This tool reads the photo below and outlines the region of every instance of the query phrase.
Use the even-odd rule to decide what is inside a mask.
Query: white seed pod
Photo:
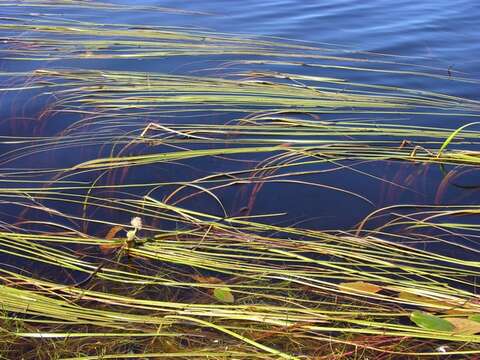
[[[440,346],[436,348],[437,352],[443,353],[447,353],[449,348],[449,347],[445,345],[441,345],[443,346]]]
[[[134,240],[136,233],[136,229],[132,230],[131,230],[127,232],[127,241],[131,241]]]
[[[131,226],[135,228],[133,229],[140,230],[142,227],[142,219],[139,217],[133,217],[131,220]]]

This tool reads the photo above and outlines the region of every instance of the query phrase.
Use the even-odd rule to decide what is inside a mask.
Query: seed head
[[[133,217],[131,220],[131,224],[134,229],[136,230],[140,230],[142,227],[142,219],[139,217]]]

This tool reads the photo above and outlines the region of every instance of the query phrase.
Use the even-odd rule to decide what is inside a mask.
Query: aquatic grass
[[[117,84],[112,88],[112,96],[119,97],[110,105],[111,98],[99,99],[95,94],[98,85],[92,85],[92,100],[83,100],[90,90],[83,85],[77,88],[76,84],[59,81],[58,86],[69,88],[52,93],[57,99],[65,96],[65,100],[57,100],[52,116],[62,113],[79,115],[83,114],[87,117],[69,126],[65,132],[68,136],[43,139],[46,149],[62,148],[76,142],[78,146],[93,146],[110,138],[124,126],[127,133],[115,135],[115,146],[120,145],[119,141],[130,146],[136,144],[198,144],[216,144],[249,145],[250,149],[230,148],[207,151],[201,150],[176,154],[181,158],[185,155],[198,156],[215,155],[215,153],[260,152],[276,151],[303,154],[307,156],[335,156],[341,159],[359,158],[363,160],[376,160],[397,159],[423,163],[430,162],[475,165],[477,161],[476,152],[466,148],[443,153],[442,144],[450,134],[450,130],[397,123],[379,125],[376,121],[351,122],[342,120],[317,122],[288,116],[288,110],[278,111],[272,115],[262,114],[238,119],[238,124],[160,124],[153,122],[136,129],[130,123],[123,126],[118,122],[122,117],[143,116],[154,116],[161,113],[165,116],[164,110],[153,110],[159,105],[157,100],[164,96],[167,108],[178,102],[197,109],[204,107],[203,111],[244,112],[248,110],[243,104],[263,103],[262,92],[267,90],[268,106],[284,106],[285,98],[281,92],[292,86],[279,84],[269,85],[247,84],[247,90],[243,89],[242,81],[227,81],[220,79],[181,78],[185,83],[180,82],[178,77],[159,78],[160,84],[155,86],[156,79],[153,75],[148,78],[148,97],[136,99],[129,95],[136,93],[130,85],[126,98],[121,95],[125,91],[116,88]],[[387,104],[388,98],[375,95],[366,95],[366,102],[348,99],[348,95],[331,92],[329,96],[342,105],[340,109],[336,107],[335,102],[319,100],[315,112],[322,111],[342,114],[347,106],[373,106],[379,108],[370,112],[389,113],[389,107],[409,108],[417,107],[424,111],[425,102],[401,97],[395,98],[393,103]],[[72,76],[78,80],[94,75],[89,81],[96,84],[103,78],[112,78],[115,82],[123,77],[132,82],[146,81],[145,76],[130,73],[112,74],[86,71],[80,73],[43,71],[34,75],[59,77],[63,79]],[[149,155],[126,158],[117,163],[121,166],[127,165],[129,161],[137,164],[162,161],[166,155]],[[89,124],[102,125],[95,140],[87,142],[73,139],[87,139],[88,135],[74,133],[88,128]],[[439,115],[450,116],[442,113],[442,108],[455,106],[431,99],[429,103]],[[476,132],[465,131],[462,138],[465,145],[476,139]],[[458,116],[476,116],[476,104],[472,108],[468,102],[462,111],[469,110],[469,114],[460,112]],[[196,93],[195,97],[183,97],[173,100],[186,88]],[[38,146],[32,145],[32,152],[22,148],[15,150],[23,156],[37,152]],[[241,89],[235,99],[221,94],[232,92],[231,86]],[[155,90],[161,83],[173,88],[165,93]],[[229,109],[211,108],[215,104],[220,107],[224,102],[229,103]],[[164,160],[179,160],[172,151]],[[299,106],[303,100],[296,95],[291,99]],[[72,92],[81,92],[80,98],[66,95]],[[300,113],[311,113],[311,109],[294,110]],[[47,87],[52,87],[55,82],[49,79]],[[318,143],[323,147],[321,152],[316,149]],[[298,93],[298,89],[294,86],[290,91]],[[210,96],[210,90],[219,95]],[[103,166],[100,160],[94,160],[97,164]],[[355,114],[360,110],[354,109],[351,113]],[[333,140],[327,140],[325,136],[331,136]],[[139,95],[144,91],[140,85]],[[287,143],[289,148],[280,148]],[[104,96],[102,87],[99,95]],[[172,117],[179,111],[173,110]],[[428,109],[425,115],[432,115]],[[198,90],[193,90],[199,84]]]
[[[449,97],[426,92],[420,97],[414,95],[410,89],[388,88],[388,92],[377,91],[364,94],[357,92],[355,88],[368,85],[350,83],[344,79],[336,79],[317,77],[310,80],[317,82],[308,86],[301,86],[296,83],[287,83],[271,81],[249,81],[241,79],[231,80],[219,78],[168,75],[149,73],[94,71],[62,71],[45,70],[32,73],[34,82],[52,81],[59,80],[68,89],[55,91],[54,95],[62,98],[58,103],[59,108],[68,110],[71,104],[72,109],[82,109],[82,105],[100,110],[108,109],[111,115],[113,111],[132,109],[136,111],[147,110],[150,115],[157,107],[170,107],[179,103],[197,105],[217,106],[224,104],[233,109],[237,106],[250,106],[238,110],[243,112],[247,111],[260,110],[258,106],[278,109],[295,107],[294,111],[314,112],[325,112],[332,111],[336,113],[352,113],[367,109],[372,112],[380,112],[384,110],[387,114],[390,109],[396,109],[398,113],[414,111],[430,114],[434,108],[436,114],[441,115],[444,110],[457,111],[462,115],[460,111],[471,112],[465,116],[470,116],[479,110],[478,102]],[[323,88],[322,84],[340,84],[337,88]],[[275,74],[282,79],[287,75]],[[352,90],[344,90],[348,86]],[[289,78],[294,78],[290,73]]]
[[[303,241],[262,236],[273,230],[271,225],[238,221],[250,229],[247,234],[237,226],[207,223],[214,229],[206,233],[196,217],[192,225],[199,230],[189,232],[185,241],[180,233],[162,234],[156,239],[148,239],[130,248],[129,253],[135,259],[147,257],[149,262],[146,267],[140,262],[136,271],[115,271],[113,262],[105,264],[95,276],[102,282],[133,283],[143,284],[140,292],[127,296],[113,293],[115,286],[106,292],[78,288],[75,284],[65,285],[4,270],[3,277],[8,287],[2,293],[2,305],[4,309],[49,318],[56,327],[71,317],[75,324],[117,328],[137,336],[160,336],[154,330],[137,332],[142,328],[163,322],[162,329],[169,329],[166,325],[172,321],[187,329],[192,321],[212,329],[224,328],[227,334],[239,333],[234,321],[248,322],[241,327],[248,332],[268,331],[263,326],[297,327],[296,331],[321,334],[339,330],[343,333],[438,339],[473,342],[478,341],[477,337],[422,330],[412,325],[403,325],[397,321],[410,314],[409,306],[433,309],[438,312],[454,309],[460,314],[474,314],[478,312],[476,296],[466,290],[446,284],[457,278],[460,284],[467,284],[464,276],[475,275],[477,265],[467,264],[473,270],[462,270],[456,266],[458,260],[439,257],[437,261],[450,262],[452,267],[436,266],[432,258],[433,254],[369,236],[360,238],[329,234],[308,230],[283,228],[275,230],[298,235],[303,232]],[[181,272],[185,266],[220,277],[237,296],[236,305],[219,305],[213,300],[197,303],[193,297],[186,303],[145,298],[149,286],[172,287],[182,289],[207,289],[225,285],[192,281],[191,271]],[[388,293],[383,294],[365,293],[342,287],[341,282],[350,279],[376,283]],[[166,282],[165,271],[156,268],[156,262],[177,264],[179,272]],[[64,236],[64,243],[86,241],[79,238]],[[60,239],[52,233],[40,241],[49,244],[49,236],[56,242]],[[398,294],[406,291],[418,297],[403,299]],[[113,309],[97,311],[95,302]],[[321,295],[319,299],[304,297],[308,292]],[[39,241],[38,237],[26,235],[26,241]],[[351,253],[349,242],[356,245],[356,254]],[[36,307],[28,305],[34,297],[38,298]],[[134,314],[154,312],[156,317]],[[390,303],[398,308],[398,313],[392,313]],[[80,304],[85,302],[89,307],[83,311]],[[33,287],[40,294],[30,296]],[[345,303],[339,302],[339,296],[348,299]],[[178,334],[166,332],[164,336],[177,336]],[[20,337],[29,337],[29,333],[19,333]],[[233,336],[243,342],[249,338]],[[425,260],[425,272],[419,269]],[[16,298],[14,302],[7,300],[10,295]],[[65,313],[71,306],[72,316]],[[105,336],[127,336],[114,333]],[[68,264],[62,267],[76,270]],[[122,322],[128,323],[128,329],[122,326]],[[256,347],[257,342],[245,342]],[[217,320],[202,321],[203,317]],[[190,241],[191,237],[203,240]],[[19,298],[26,302],[22,307]],[[141,273],[151,273],[147,278]],[[23,235],[17,234],[17,242]],[[247,302],[242,306],[242,297]],[[42,305],[45,300],[51,305]],[[258,229],[251,234],[252,227]],[[129,309],[126,315],[122,309]],[[26,296],[20,296],[22,290]]]
[[[20,2],[10,1],[1,1],[0,6],[7,8],[44,8],[46,9],[51,8],[56,9],[67,8],[106,10],[115,10],[113,11],[125,10],[158,11],[170,13],[176,13],[194,15],[194,14],[201,15],[208,15],[205,13],[172,8],[155,6],[151,5],[136,6],[98,1],[67,0],[56,0],[52,1],[34,0],[28,0]]]
[[[0,200],[3,212],[0,233],[0,263],[1,349],[9,358],[183,358],[306,359],[333,355],[337,358],[463,356],[479,354],[479,334],[462,332],[453,322],[476,320],[480,304],[477,290],[477,205],[434,206],[397,204],[380,209],[358,186],[329,183],[328,174],[347,174],[396,189],[418,193],[408,181],[386,177],[371,166],[405,164],[424,169],[430,164],[445,172],[453,165],[453,175],[445,175],[437,194],[463,169],[474,172],[478,163],[478,131],[472,125],[480,110],[478,101],[435,92],[384,85],[379,76],[385,75],[477,84],[474,79],[408,59],[273,38],[233,35],[195,28],[89,22],[82,17],[82,9],[94,9],[111,15],[111,11],[163,11],[168,9],[77,1],[30,1],[19,3],[0,2],[5,14],[0,21],[2,58],[8,63],[26,67],[30,70],[1,73],[1,92],[12,110],[14,126],[24,111],[25,134],[13,134],[0,137]],[[289,186],[340,194],[372,212],[352,230],[316,229],[287,219],[296,215],[283,207],[282,190]],[[182,55],[195,62],[187,71],[142,72],[122,70],[101,61],[156,59]],[[280,195],[271,212],[251,212],[268,186]],[[452,319],[453,330],[448,331],[411,322],[413,313],[422,320]],[[236,194],[247,209],[227,205],[229,193],[241,188]],[[80,11],[69,19],[51,12],[70,7]],[[353,80],[358,72],[372,76],[368,84]],[[229,294],[229,302],[218,297],[219,289]],[[142,227],[132,225],[131,218],[141,218]],[[80,157],[64,156],[80,150],[84,152]],[[28,113],[35,105],[41,109],[35,114]],[[54,160],[45,163],[46,153]]]
[[[147,25],[115,24],[89,22],[82,19],[81,13],[78,21],[66,18],[61,15],[53,15],[40,6],[40,11],[34,7],[36,14],[26,13],[17,14],[13,11],[11,16],[2,17],[0,28],[6,34],[2,51],[6,53],[6,59],[15,60],[36,61],[68,59],[129,59],[156,58],[173,56],[214,55],[264,55],[274,56],[282,54],[282,48],[293,52],[319,50],[317,47],[258,38],[218,33],[196,28]],[[137,8],[127,5],[113,10],[137,11],[169,10],[165,8]],[[0,4],[7,13],[14,9],[9,3]],[[82,8],[89,9],[89,4],[99,4],[92,2]],[[29,4],[25,2],[24,7],[28,8]],[[78,1],[75,6],[81,7]],[[102,10],[112,10],[105,7]],[[21,40],[16,39],[21,34]]]

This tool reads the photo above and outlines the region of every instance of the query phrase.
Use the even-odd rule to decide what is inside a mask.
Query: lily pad
[[[411,321],[413,322],[418,326],[425,329],[435,331],[441,331],[452,332],[455,328],[453,324],[447,320],[444,319],[431,314],[419,311],[414,311],[410,316]]]
[[[220,287],[222,288],[218,288],[214,289],[213,294],[216,299],[221,302],[228,303],[234,303],[234,297],[231,291],[228,287]]]

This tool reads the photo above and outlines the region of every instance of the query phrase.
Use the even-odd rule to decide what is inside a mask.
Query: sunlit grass
[[[472,177],[479,162],[478,101],[425,90],[384,85],[379,76],[426,78],[439,82],[477,84],[466,75],[395,57],[292,41],[217,33],[206,29],[97,23],[84,20],[82,10],[111,14],[117,11],[163,11],[188,14],[174,9],[128,6],[90,1],[0,2],[5,14],[0,23],[2,60],[28,70],[0,72],[3,102],[13,109],[3,120],[8,133],[0,137],[0,202],[3,211],[0,226],[0,263],[1,357],[33,359],[184,358],[235,359],[388,358],[478,354],[480,300],[477,294],[479,208],[471,204],[441,205],[450,187],[463,175]],[[311,195],[331,193],[370,213],[350,230],[310,227],[290,219],[297,215],[283,206],[283,189],[309,187]],[[435,193],[435,205],[399,204],[382,207],[359,186],[327,182],[328,175],[349,176],[397,191],[418,192],[412,185],[415,176],[431,166],[444,175]],[[118,60],[163,59],[174,56],[184,56],[198,67],[190,71],[150,71],[118,69]],[[456,323],[453,332],[418,326],[410,317],[416,309]],[[270,185],[278,191],[270,213],[253,213],[259,195]],[[415,169],[408,178],[385,176],[371,167],[408,165]],[[52,13],[64,8],[79,10],[78,18],[67,18]],[[243,208],[227,206],[231,193],[237,189]],[[363,83],[353,80],[358,72],[372,75],[372,81]],[[188,13],[195,16],[215,16],[211,14]],[[334,212],[335,204],[324,204]]]

